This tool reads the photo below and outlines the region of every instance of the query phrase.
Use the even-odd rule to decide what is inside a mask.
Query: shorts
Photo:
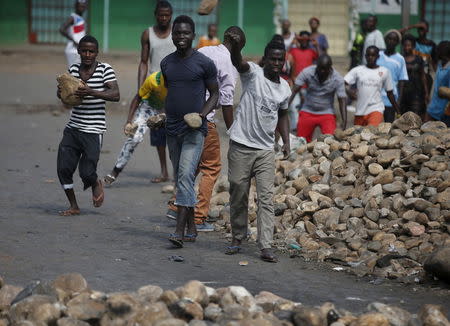
[[[304,111],[300,111],[298,120],[297,129],[297,136],[306,138],[307,142],[311,142],[314,130],[318,125],[320,127],[322,134],[333,134],[336,128],[336,116],[333,114],[313,114],[309,112]]]
[[[158,129],[150,129],[150,140],[151,146],[159,147],[164,146],[166,146],[166,132],[165,128],[160,128]]]
[[[355,116],[354,123],[354,125],[367,126],[377,126],[384,121],[384,117],[382,112],[375,111],[367,115],[361,116]]]

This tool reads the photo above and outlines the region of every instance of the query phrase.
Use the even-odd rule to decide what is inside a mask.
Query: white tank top
[[[161,38],[156,35],[153,29],[153,27],[149,27],[149,34],[150,50],[149,57],[150,63],[149,74],[154,73],[152,72],[160,71],[160,64],[163,58],[176,50],[172,40],[171,33],[165,38]]]
[[[70,26],[68,28],[68,34],[78,43],[81,39],[83,37],[86,35],[86,28],[85,21],[83,17],[75,13],[70,14],[73,18],[74,23]],[[72,41],[68,41],[70,45],[75,47],[74,43]]]

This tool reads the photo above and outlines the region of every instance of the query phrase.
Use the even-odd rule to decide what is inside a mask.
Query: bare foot
[[[60,211],[57,213],[61,216],[68,216],[79,215],[80,213],[80,209],[78,208],[72,208],[72,207],[66,210]]]
[[[92,188],[93,202],[94,207],[98,207],[102,206],[104,199],[104,194],[102,181],[99,178],[96,183]]]

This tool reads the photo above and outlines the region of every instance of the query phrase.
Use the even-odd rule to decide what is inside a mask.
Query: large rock
[[[350,326],[390,326],[390,323],[387,317],[380,313],[367,313],[358,317],[357,319],[350,323]]]
[[[56,278],[53,282],[53,286],[58,296],[59,300],[64,301],[68,300],[74,296],[79,294],[88,290],[88,285],[86,281],[81,274],[77,273],[73,273],[69,274],[63,274]]]
[[[382,314],[388,319],[391,326],[408,326],[409,323],[412,317],[410,313],[407,311],[398,307],[392,306],[377,302],[369,304],[368,310],[372,312],[377,312]]]
[[[425,304],[421,309],[419,313],[419,317],[423,325],[424,326],[449,326],[450,324],[449,320],[446,318],[443,307],[437,305]]]
[[[394,121],[392,125],[395,128],[397,128],[405,132],[409,131],[411,129],[418,129],[421,127],[422,123],[422,119],[416,114],[412,112],[406,112],[399,118]]]
[[[33,295],[13,305],[10,310],[10,317],[13,323],[16,323],[22,320],[29,320],[34,322],[39,323],[51,324],[57,321],[61,314],[62,305],[56,303],[54,298],[49,296],[41,295]]]
[[[86,321],[91,320],[99,320],[106,311],[106,306],[103,301],[91,299],[90,293],[83,293],[70,300],[67,304],[67,315],[73,318]]]
[[[151,326],[155,325],[159,321],[166,320],[173,317],[164,303],[160,302],[158,302],[145,306],[137,312],[135,317],[133,319],[136,325],[145,326]]]
[[[199,303],[186,298],[184,298],[170,305],[169,308],[170,312],[177,318],[187,321],[194,319],[203,319],[204,315],[202,307]]]
[[[0,311],[8,308],[13,300],[23,289],[23,288],[10,285],[7,284],[0,288]]]
[[[327,326],[327,319],[320,309],[316,308],[306,307],[301,306],[294,309],[293,321],[295,326],[302,326],[306,325],[311,326]]]
[[[189,299],[198,303],[202,306],[205,307],[207,306],[209,302],[209,298],[207,293],[206,288],[201,282],[193,280],[187,283],[183,286],[182,290],[179,295],[181,298],[185,298]]]
[[[146,303],[146,302],[151,303],[153,303],[159,300],[164,291],[161,287],[152,285],[148,285],[139,288],[137,293],[140,301]]]
[[[314,213],[313,218],[314,224],[317,225],[321,225],[319,224],[325,225],[329,219],[334,222],[336,222],[333,224],[338,224],[340,215],[342,211],[335,207],[332,207],[327,209],[323,209]]]
[[[450,283],[450,245],[439,248],[432,253],[428,256],[424,263],[424,267],[426,271],[443,280]]]

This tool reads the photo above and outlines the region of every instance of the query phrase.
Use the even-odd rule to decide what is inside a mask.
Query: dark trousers
[[[385,106],[384,117],[384,122],[387,122],[392,123],[395,119],[395,115],[396,113],[394,108],[390,106]]]
[[[87,133],[66,127],[63,133],[63,137],[59,146],[57,161],[57,171],[58,177],[64,189],[69,189],[73,188],[73,175],[77,167],[79,168],[79,174],[83,182],[85,190],[86,189],[96,184],[97,178],[96,170],[102,143],[102,134]]]

